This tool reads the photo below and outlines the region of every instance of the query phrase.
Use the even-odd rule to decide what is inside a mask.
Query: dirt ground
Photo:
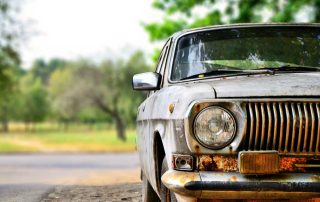
[[[141,201],[141,183],[130,183],[126,184],[122,184],[102,186],[65,186],[57,187],[50,193],[41,200],[41,202],[78,202],[82,201],[103,202],[121,202],[126,201],[137,202]]]
[[[84,201],[97,202],[118,202],[129,201],[136,202],[141,201],[141,185],[139,169],[135,169],[133,170],[124,170],[120,171],[116,170],[112,171],[98,172],[93,175],[87,177],[83,179],[77,180],[66,180],[64,185],[58,185],[48,193],[42,198],[41,202],[80,202]]]

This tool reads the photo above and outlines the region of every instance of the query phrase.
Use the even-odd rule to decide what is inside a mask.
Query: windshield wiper
[[[307,66],[297,65],[282,65],[284,66],[274,67],[266,67],[248,70],[228,69],[215,69],[215,70],[203,73],[196,74],[180,79],[184,80],[196,78],[201,78],[210,76],[215,76],[219,77],[224,76],[224,77],[239,76],[246,75],[265,74],[269,74],[273,75],[277,72],[289,72],[287,73],[294,72],[303,72],[320,71],[320,67]]]
[[[307,66],[299,65],[282,65],[284,66],[274,67],[265,67],[257,69],[254,70],[270,70],[276,72],[280,72],[282,71],[287,72],[297,72],[301,71],[305,72],[312,71],[320,71],[320,67]]]
[[[221,69],[217,69],[215,70],[203,73],[196,74],[180,79],[183,80],[184,80],[196,78],[202,78],[210,76],[217,76],[221,77],[222,76],[226,77],[237,76],[247,75],[264,74],[274,74],[274,71],[273,71],[269,69],[265,69],[247,70],[239,70]]]

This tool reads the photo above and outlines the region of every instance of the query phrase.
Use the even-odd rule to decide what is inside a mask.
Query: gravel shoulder
[[[76,202],[85,201],[100,202],[105,201],[109,202],[128,201],[136,202],[141,201],[141,184],[139,176],[139,169],[128,169],[124,170],[114,170],[99,172],[90,175],[85,178],[78,180],[65,181],[65,184],[57,186],[45,195],[43,197],[40,202]]]
[[[141,183],[127,183],[123,184],[100,186],[81,186],[77,185],[73,186],[61,186],[57,187],[45,196],[43,198],[40,202],[71,202],[75,201],[79,202],[81,201],[100,202],[104,201],[109,202],[119,202],[128,201],[137,202],[141,201]]]

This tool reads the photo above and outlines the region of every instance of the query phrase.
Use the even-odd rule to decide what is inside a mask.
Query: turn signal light
[[[261,152],[261,151],[257,152],[253,151],[247,151],[245,152],[240,152],[239,155],[239,159],[240,173],[244,174],[253,175],[259,175],[274,174],[279,172],[279,156],[277,151],[265,151]]]
[[[173,166],[175,170],[188,171],[192,171],[193,169],[193,157],[189,155],[184,155],[174,154],[173,157]]]

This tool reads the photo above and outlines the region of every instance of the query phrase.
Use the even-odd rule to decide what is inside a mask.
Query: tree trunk
[[[7,108],[5,105],[2,110],[3,110],[1,122],[2,127],[2,131],[4,132],[8,132],[9,128],[8,124],[9,124],[8,118],[7,115]]]
[[[63,122],[63,129],[64,133],[66,131],[68,131],[69,127],[69,122],[70,121],[66,120],[64,121]]]
[[[27,121],[25,121],[25,132],[28,131],[29,131],[29,122]]]
[[[4,132],[8,132],[9,128],[8,125],[8,121],[5,116],[4,118],[3,116],[2,123],[2,131]]]
[[[117,115],[113,118],[115,118],[116,128],[117,133],[117,137],[121,140],[125,142],[126,141],[125,126],[124,122],[120,116],[118,115]]]
[[[107,114],[113,117],[115,121],[116,126],[117,136],[120,140],[125,141],[126,141],[125,126],[124,120],[122,118],[120,114],[117,109],[116,102],[117,104],[117,99],[115,98],[113,110],[108,106],[104,104],[100,98],[97,98],[93,99],[94,102],[98,107],[99,108]]]

